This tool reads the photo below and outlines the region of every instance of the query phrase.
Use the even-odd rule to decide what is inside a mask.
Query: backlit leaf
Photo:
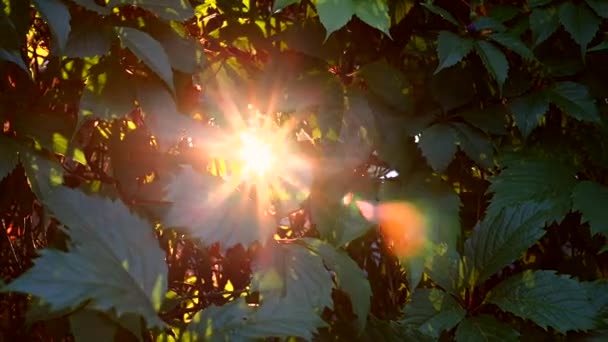
[[[390,36],[389,29],[390,18],[389,17],[389,8],[386,0],[352,0],[355,6],[355,15],[367,24],[377,29]]]
[[[573,209],[577,210],[581,212],[583,221],[588,221],[591,227],[593,234],[602,233],[608,236],[608,212],[605,206],[608,200],[608,187],[601,185],[601,184],[589,181],[579,182],[574,188],[573,193]]]
[[[28,293],[41,298],[51,305],[52,309],[74,308],[89,299],[89,307],[103,311],[116,310],[117,314],[134,313],[145,318],[149,326],[165,326],[155,312],[159,309],[167,287],[167,266],[164,260],[164,253],[159,246],[152,226],[131,212],[122,202],[86,195],[79,191],[58,186],[45,194],[44,203],[62,223],[69,227],[68,231],[72,244],[68,253],[51,249],[42,250],[32,269],[9,284],[8,290]]]
[[[115,7],[123,5],[134,5],[147,10],[157,15],[163,19],[173,21],[184,21],[193,17],[194,17],[194,10],[190,4],[190,2],[186,0],[109,0],[108,5],[110,7]]]
[[[488,302],[498,305],[502,310],[510,312],[523,318],[531,320],[543,328],[551,327],[562,333],[571,330],[588,330],[593,328],[597,313],[587,290],[588,283],[582,283],[565,275],[558,275],[553,271],[546,271],[525,271],[502,282],[492,290],[487,299]]]

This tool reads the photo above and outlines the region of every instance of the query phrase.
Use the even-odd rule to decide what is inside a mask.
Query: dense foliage
[[[608,338],[608,2],[601,0],[340,0],[3,0],[0,13],[0,159],[1,260],[0,340],[164,341],[183,340],[241,340],[294,337],[307,340],[422,341],[426,340],[493,341]],[[237,146],[254,144],[241,132],[261,131],[277,151],[271,169],[252,173]]]

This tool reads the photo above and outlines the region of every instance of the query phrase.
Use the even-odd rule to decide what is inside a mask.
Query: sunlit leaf
[[[90,299],[89,307],[104,311],[114,309],[120,316],[124,313],[135,313],[145,318],[149,326],[165,326],[155,313],[159,308],[167,286],[167,268],[164,258],[164,253],[160,248],[154,234],[152,226],[134,214],[121,202],[86,195],[82,192],[58,186],[45,194],[44,203],[62,223],[69,227],[68,233],[72,243],[69,252],[47,249],[41,251],[41,257],[35,260],[34,267],[8,285],[8,290],[29,293],[43,299],[55,309],[73,308]]]
[[[123,5],[135,5],[151,12],[166,20],[179,21],[184,21],[193,17],[194,17],[194,10],[189,1],[185,0],[108,0],[108,7],[115,7]]]
[[[139,30],[127,27],[121,27],[119,28],[115,28],[125,47],[129,49],[163,80],[170,89],[174,91],[173,73],[168,55],[160,43],[149,35],[149,34]]]
[[[593,328],[597,313],[595,306],[591,304],[593,300],[588,291],[588,283],[582,283],[565,275],[558,275],[553,271],[525,271],[502,282],[492,290],[487,299],[488,302],[498,305],[501,309],[512,313],[523,318],[531,320],[543,328],[551,327],[562,333],[571,330],[588,330]]]

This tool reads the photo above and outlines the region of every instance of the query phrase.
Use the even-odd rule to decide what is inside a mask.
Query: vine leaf
[[[326,30],[326,39],[333,33],[347,24],[355,13],[355,3],[351,0],[336,1],[334,0],[322,0],[316,2],[316,8],[321,22]]]
[[[163,80],[169,88],[174,92],[173,73],[168,55],[160,43],[149,35],[149,34],[139,30],[127,27],[115,28],[124,45],[127,48],[132,52]]]
[[[501,341],[512,342],[519,341],[519,332],[515,330],[508,324],[497,320],[492,316],[485,314],[464,319],[458,326],[455,337],[457,342],[486,342],[493,341],[497,342]]]
[[[436,74],[443,69],[455,65],[470,53],[474,45],[474,41],[468,38],[464,38],[456,34],[449,31],[440,31],[437,41],[437,51],[439,59],[439,64],[437,68],[434,72]]]
[[[533,46],[537,46],[543,42],[555,32],[556,32],[559,26],[559,18],[557,9],[554,7],[549,7],[547,8],[535,8],[532,12],[529,18],[530,26],[532,33]]]
[[[588,221],[591,227],[593,234],[600,233],[604,234],[608,236],[608,213],[605,209],[605,203],[608,203],[608,187],[599,184],[595,182],[587,181],[578,183],[574,188],[573,193],[573,209],[580,211],[584,221]]]
[[[407,325],[412,325],[418,328],[421,332],[437,339],[443,331],[451,329],[466,317],[466,310],[461,307],[456,300],[442,290],[436,288],[430,289],[422,288],[424,289],[418,289],[413,293],[411,302],[406,305],[405,309],[405,317],[401,322]]]
[[[167,266],[164,260],[164,252],[160,249],[151,225],[132,213],[122,202],[86,195],[80,191],[59,187],[45,193],[44,203],[62,223],[69,227],[68,233],[71,239],[72,245],[67,253],[50,249],[44,249],[32,268],[7,286],[7,290],[29,293],[46,301],[54,309],[73,308],[90,299],[88,307],[102,311],[114,310],[120,316],[126,313],[140,314],[150,326],[164,327],[164,324],[155,313],[159,309],[167,287]]]
[[[604,18],[608,18],[608,3],[602,0],[586,0],[586,2],[599,16]]]
[[[487,36],[499,44],[516,53],[526,60],[533,60],[535,57],[533,53],[528,46],[527,46],[515,35],[511,33],[505,32],[500,32],[496,33],[493,33]]]
[[[363,271],[349,255],[343,251],[337,249],[329,244],[317,239],[305,238],[304,242],[306,246],[322,257],[327,268],[335,273],[335,278],[337,283],[337,287],[349,295],[353,306],[353,310],[357,317],[357,324],[360,333],[364,329],[367,321],[367,317],[370,309],[372,292],[368,278]]]
[[[0,61],[5,61],[10,62],[17,65],[29,75],[31,76],[30,70],[29,69],[18,52],[17,51],[9,50],[2,48],[0,48]]]
[[[465,242],[465,256],[471,263],[475,271],[473,282],[481,283],[497,272],[517,259],[545,233],[544,229],[545,221],[553,219],[548,214],[547,210],[551,208],[547,202],[538,203],[529,201],[516,206],[506,207],[496,216],[487,217],[476,226],[472,234]]]
[[[123,5],[134,5],[147,10],[157,15],[164,20],[181,22],[194,17],[194,11],[189,1],[183,0],[176,1],[174,0],[110,0],[108,3],[108,7],[114,8]]]
[[[514,99],[509,103],[509,107],[514,117],[516,123],[523,136],[527,138],[530,134],[538,125],[540,120],[549,108],[549,100],[544,91],[538,91]]]
[[[68,7],[62,2],[58,0],[32,0],[33,4],[40,13],[40,14],[48,24],[51,31],[52,37],[55,44],[53,47],[57,53],[62,54],[66,45],[70,31],[70,22],[71,16]]]
[[[550,102],[554,104],[567,114],[581,121],[600,122],[600,114],[594,100],[589,93],[586,87],[578,83],[570,82],[560,82],[547,92]]]
[[[18,152],[19,146],[14,142],[8,138],[3,135],[0,135],[0,155],[2,155],[2,163],[0,163],[0,182],[13,171],[17,167],[19,160],[17,152]]]
[[[361,68],[359,72],[368,84],[369,90],[379,97],[386,103],[398,110],[404,110],[412,107],[412,101],[408,94],[411,86],[401,71],[384,62],[375,62],[366,65]]]
[[[476,41],[475,44],[476,51],[493,79],[497,81],[501,90],[508,76],[509,67],[508,62],[505,56],[497,47],[490,43],[485,41]]]
[[[132,111],[135,106],[135,97],[134,90],[135,86],[130,75],[126,73],[116,65],[112,65],[106,64],[104,72],[96,75],[92,75],[88,77],[87,84],[80,100],[79,124],[90,118],[97,118],[108,121],[116,118],[120,118]]]
[[[273,6],[273,12],[279,11],[280,10],[292,4],[298,3],[300,1],[298,0],[275,0]]]
[[[219,242],[224,249],[240,243],[246,246],[255,241],[265,242],[276,231],[276,224],[273,218],[265,214],[263,209],[256,197],[249,193],[248,189],[236,189],[230,188],[230,184],[206,172],[201,174],[196,172],[191,166],[186,166],[174,175],[167,188],[166,200],[173,203],[164,216],[163,222],[170,227],[186,228],[192,236],[207,244]]]
[[[91,11],[93,11],[101,15],[107,15],[111,13],[112,8],[107,6],[102,6],[96,3],[95,0],[73,0],[74,2],[87,9]]]
[[[452,127],[446,124],[439,123],[431,126],[422,131],[419,142],[418,144],[424,156],[434,170],[441,173],[445,170],[452,160],[457,149],[455,142],[457,138]]]
[[[386,0],[376,0],[372,1],[364,0],[353,0],[355,7],[355,15],[365,23],[381,31],[390,37],[389,28],[390,19],[389,14],[389,8]]]
[[[77,58],[103,56],[109,52],[114,35],[111,28],[96,17],[87,16],[81,20],[75,20],[72,24],[71,30],[66,45],[65,54],[70,57]]]
[[[588,7],[583,4],[576,5],[571,2],[564,2],[559,8],[559,17],[561,22],[570,36],[579,44],[583,57],[589,43],[597,33],[601,20]]]
[[[597,314],[597,307],[592,304],[594,294],[590,293],[588,283],[581,283],[565,275],[558,275],[553,271],[525,271],[502,282],[492,290],[486,300],[490,303],[498,305],[502,310],[510,312],[525,319],[529,319],[545,329],[549,326],[562,333],[571,330],[588,330],[593,328]]]
[[[441,17],[445,20],[449,22],[458,27],[462,26],[458,23],[458,22],[450,12],[440,7],[427,3],[421,3],[421,5],[431,12]]]
[[[543,6],[553,2],[553,0],[531,0],[529,1],[528,2],[528,6],[531,8]]]
[[[260,339],[271,337],[299,337],[307,340],[311,340],[318,327],[325,325],[322,319],[307,308],[296,302],[288,302],[282,299],[270,297],[262,301],[259,306],[249,306],[243,296],[222,306],[211,306],[197,313],[188,327],[184,338],[197,336],[204,340],[217,341],[237,340],[238,341]]]

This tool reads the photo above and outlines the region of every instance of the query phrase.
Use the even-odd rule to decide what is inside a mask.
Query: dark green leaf
[[[163,80],[170,89],[174,91],[173,73],[168,55],[160,43],[149,35],[149,34],[139,30],[127,27],[122,27],[118,28],[115,28],[125,47],[129,49]]]
[[[552,159],[546,158],[528,158],[522,157],[513,164],[508,166],[499,175],[492,178],[489,191],[495,193],[486,213],[490,217],[496,217],[504,208],[516,206],[527,201],[534,201],[543,202],[548,199],[555,211],[554,220],[559,220],[570,210],[571,204],[570,194],[575,182],[575,171],[573,167],[562,162],[557,158]]]
[[[473,76],[470,68],[463,68],[458,65],[441,70],[432,76],[430,87],[433,96],[441,105],[444,112],[447,112],[458,107],[468,104],[473,98],[475,94],[475,88]],[[454,87],[453,84],[458,84],[458,87]]]
[[[548,212],[550,204],[546,202],[540,203],[529,201],[521,204],[506,207],[497,215],[493,215],[480,222],[475,228],[472,234],[465,243],[465,256],[474,268],[474,282],[479,284],[517,259],[545,233],[544,229],[545,221],[551,219]]]
[[[456,133],[450,125],[439,123],[431,126],[424,130],[421,134],[420,139],[418,144],[423,154],[433,169],[438,172],[443,172],[452,160],[457,149],[455,142],[457,140]]]
[[[83,309],[71,314],[69,317],[71,329],[73,335],[76,342],[97,341],[101,342],[108,341],[114,341],[114,337],[118,329],[118,325],[114,322],[106,315],[97,311],[87,309]]]
[[[586,87],[580,84],[572,82],[559,82],[548,93],[549,101],[554,104],[567,114],[581,121],[600,122],[600,114],[594,100],[590,95]]]
[[[593,47],[588,49],[587,51],[590,52],[594,52],[606,50],[608,49],[608,41],[604,41],[604,42],[598,44]]]
[[[553,271],[525,271],[506,280],[492,290],[487,299],[488,302],[498,305],[502,310],[510,312],[525,319],[529,319],[545,329],[549,326],[562,333],[571,330],[588,330],[593,328],[597,313],[588,294],[586,283],[581,283],[565,275],[558,275]]]
[[[476,41],[475,44],[477,54],[479,55],[486,68],[492,77],[492,78],[496,80],[501,90],[508,76],[509,67],[508,62],[504,54],[496,47],[492,44],[485,41]]]
[[[44,19],[48,24],[52,34],[53,42],[52,49],[61,55],[65,48],[69,33],[70,33],[70,13],[66,5],[59,0],[32,0],[34,5]]]
[[[557,9],[554,7],[550,7],[546,8],[535,8],[532,12],[529,19],[530,23],[530,28],[532,32],[532,37],[533,45],[536,46],[542,43],[554,33],[559,28],[559,18]]]
[[[316,8],[321,22],[326,30],[326,39],[335,31],[341,28],[347,24],[355,13],[355,8],[356,6],[353,0],[345,0],[341,1],[333,0],[322,0],[316,2]]]
[[[7,61],[17,65],[29,75],[30,75],[30,71],[18,52],[16,51],[7,50],[2,48],[0,48],[0,61]]]
[[[389,16],[389,8],[386,0],[376,0],[372,1],[366,0],[352,0],[355,7],[355,15],[365,23],[381,31],[390,37],[389,28],[390,19]],[[351,0],[345,0],[350,2]]]
[[[494,165],[493,159],[494,153],[492,144],[488,137],[481,131],[462,123],[451,123],[456,136],[455,144],[459,146],[462,150],[468,156],[480,166],[483,168],[492,168]]]
[[[581,212],[582,214],[583,221],[588,221],[591,227],[593,234],[602,233],[608,236],[608,212],[604,204],[608,203],[608,187],[589,181],[579,182],[574,188],[573,193],[573,209]]]
[[[74,21],[66,45],[65,56],[79,58],[101,56],[108,53],[114,36],[112,29],[96,18],[96,16],[88,16],[87,16]]]
[[[357,323],[360,333],[365,327],[371,304],[371,295],[372,297],[371,287],[365,273],[349,255],[343,251],[337,249],[331,245],[316,239],[307,238],[303,240],[309,248],[322,257],[327,268],[335,273],[337,287],[347,293],[350,297],[354,312],[357,316]]]
[[[319,316],[302,306],[271,297],[266,299],[258,306],[249,306],[242,296],[236,300],[220,306],[211,306],[197,313],[188,327],[189,332],[185,334],[184,338],[197,336],[195,340],[216,341],[244,341],[262,339],[270,337],[281,337],[285,338],[293,336],[307,340],[311,340],[314,332],[324,323]],[[284,309],[289,306],[289,310]]]
[[[185,73],[194,73],[198,67],[200,67],[203,61],[203,53],[199,43],[194,39],[187,36],[186,28],[173,22],[173,25],[155,23],[150,29],[150,35],[159,42],[163,47],[168,56],[171,66],[175,69]]]
[[[580,45],[582,55],[585,52],[589,43],[597,33],[601,20],[588,7],[583,4],[576,5],[571,2],[564,2],[559,8],[559,17],[561,22],[566,30],[576,42]]]
[[[506,30],[506,27],[499,21],[491,17],[481,17],[476,20],[472,22],[472,24],[476,31],[481,31],[490,30],[496,32],[502,32]]]
[[[298,0],[275,0],[273,6],[273,12],[275,12],[284,8],[292,4],[298,3],[300,1]]]
[[[256,240],[265,243],[268,238],[272,236],[276,229],[275,219],[265,214],[262,203],[267,203],[251,195],[249,189],[245,186],[237,189],[234,183],[232,187],[221,179],[207,173],[199,174],[190,167],[184,167],[179,173],[174,176],[168,186],[166,200],[173,203],[163,219],[166,226],[173,227],[188,228],[190,235],[201,240],[205,244],[220,242],[222,248],[227,248],[240,243],[247,246]]]
[[[87,9],[95,12],[102,15],[107,15],[111,13],[111,7],[102,6],[98,4],[97,4],[95,0],[73,0],[73,1]]]
[[[484,314],[481,315],[467,318],[460,323],[456,331],[455,337],[457,342],[489,342],[493,341],[498,342],[514,342],[519,341],[519,332],[513,329],[509,324],[499,321],[492,316]]]
[[[131,76],[118,66],[106,64],[103,73],[90,76],[87,81],[87,85],[80,100],[80,113],[79,122],[82,123],[85,119],[96,118],[108,121],[117,118],[122,118],[128,113],[132,111],[135,106],[135,85]]]
[[[265,253],[253,265],[254,272],[252,282],[252,290],[260,292],[261,298],[280,298],[290,303],[294,303],[310,312],[321,313],[325,307],[331,308],[333,304],[331,295],[333,286],[331,275],[324,265],[322,257],[300,244],[293,243],[289,244],[282,244],[274,243],[269,245]]]
[[[418,328],[421,332],[437,339],[443,331],[451,329],[458,324],[461,320],[465,318],[466,312],[450,295],[439,289],[434,288],[432,289],[418,289],[413,293],[411,301],[405,307],[405,317],[401,322],[407,325],[412,325]]]
[[[461,26],[451,13],[444,9],[440,7],[427,3],[422,3],[421,5],[431,12],[441,17],[456,26]]]
[[[553,2],[553,0],[529,0],[528,2],[528,6],[531,8],[543,6]]]
[[[541,91],[537,91],[514,99],[515,100],[510,101],[509,107],[514,117],[516,123],[520,131],[526,139],[530,134],[539,124],[540,120],[549,108],[549,100],[545,92]]]
[[[143,316],[150,326],[165,326],[155,313],[160,306],[166,289],[167,266],[164,260],[164,252],[160,249],[151,225],[135,215],[121,202],[86,195],[82,192],[62,187],[58,187],[48,192],[43,199],[44,203],[62,223],[69,227],[68,233],[73,244],[68,253],[47,249],[41,250],[41,257],[36,259],[34,267],[8,285],[8,290],[29,293],[41,298],[50,304],[54,309],[73,308],[88,300],[91,308],[106,311],[113,309],[119,315],[126,313],[134,313]]]
[[[17,165],[19,161],[17,151],[18,153],[19,146],[12,140],[0,134],[0,153],[1,157],[0,166],[0,182],[9,174],[14,170]]]
[[[411,86],[401,71],[384,62],[376,62],[365,65],[358,71],[368,84],[369,90],[381,98],[385,102],[401,112],[412,107],[412,99],[408,94],[411,90]]]
[[[600,0],[586,0],[586,2],[597,14],[598,15],[604,18],[608,18],[608,4],[606,1]]]
[[[443,69],[454,65],[461,61],[464,57],[470,53],[473,47],[473,40],[468,38],[464,38],[454,33],[447,31],[440,31],[437,42],[437,51],[439,59],[439,64],[434,73],[436,74]]]
[[[490,38],[499,44],[516,53],[525,59],[530,60],[534,59],[535,57],[533,53],[520,39],[520,38],[508,32],[500,32],[498,33],[494,33],[489,35],[489,39]]]
[[[508,114],[505,106],[501,104],[497,104],[488,106],[482,109],[472,110],[466,110],[458,114],[461,116],[469,123],[474,126],[490,134],[501,135],[505,133],[506,118]]]
[[[490,8],[490,9],[487,15],[501,22],[509,21],[515,17],[520,13],[520,7],[512,5],[497,5]]]

